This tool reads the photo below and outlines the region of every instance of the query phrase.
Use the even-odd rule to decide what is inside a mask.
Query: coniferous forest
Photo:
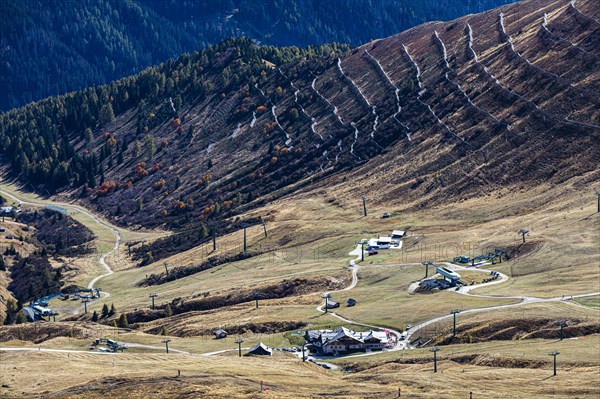
[[[55,0],[49,2],[38,0],[7,0],[0,2],[0,93],[0,111],[20,106],[32,101],[98,84],[102,84],[140,71],[144,68],[174,58],[183,53],[201,49],[228,37],[242,36],[254,39],[263,44],[303,46],[334,42],[347,43],[355,45],[374,39],[389,36],[429,20],[447,20],[511,2],[514,0],[447,0],[443,5],[437,0],[406,1],[390,0],[268,0],[259,2],[247,0],[204,1],[154,0]]]
[[[233,90],[243,85],[250,87],[270,70],[265,61],[280,64],[304,57],[312,58],[338,54],[349,49],[347,45],[325,45],[301,49],[297,47],[280,48],[271,46],[255,46],[250,39],[228,39],[201,51],[183,55],[158,66],[148,68],[141,73],[111,83],[35,102],[0,115],[0,146],[5,157],[4,161],[10,164],[12,172],[33,187],[40,185],[46,190],[54,191],[59,188],[93,188],[104,183],[104,169],[121,164],[127,151],[136,159],[140,156],[142,141],[144,146],[144,151],[153,153],[158,150],[153,142],[144,132],[167,119],[178,119],[178,115],[163,99],[172,97],[174,108],[179,109],[186,98],[198,102],[218,89],[222,91]],[[112,136],[96,138],[92,131],[113,121],[116,115],[132,107],[139,110],[137,135],[129,141],[123,140],[117,142]],[[237,62],[221,71],[223,65],[215,65],[215,57],[232,48],[236,49]],[[143,118],[144,109],[163,103],[157,114]],[[216,80],[207,78],[209,70],[218,75]]]

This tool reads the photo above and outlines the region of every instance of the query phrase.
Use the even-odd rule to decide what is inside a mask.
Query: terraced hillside
[[[57,131],[49,139],[63,161],[49,171],[65,170],[60,189],[73,196],[84,195],[84,201],[122,224],[165,225],[178,231],[190,225],[194,229],[209,220],[225,219],[321,180],[326,186],[339,180],[340,172],[351,170],[356,182],[376,176],[375,185],[411,206],[472,197],[501,186],[533,186],[542,182],[559,183],[594,170],[599,149],[600,113],[600,23],[595,1],[528,1],[445,23],[429,23],[391,37],[371,42],[342,55],[334,51],[318,56],[306,51],[285,64],[244,42],[228,41],[202,55],[185,56],[161,67],[167,82],[165,90],[153,71],[79,94],[47,100],[39,104],[3,115],[0,135],[9,151],[41,144],[34,138],[23,138],[23,127],[30,116],[48,115],[59,106],[62,117],[51,116],[37,128]],[[49,166],[44,156],[28,156],[37,176]],[[103,100],[113,104],[117,119],[100,117]],[[98,92],[94,109],[81,109],[77,96],[93,97]],[[89,176],[73,169],[83,159],[96,164]],[[94,135],[86,144],[83,129],[88,125]],[[257,75],[248,79],[239,74],[244,68]],[[13,168],[23,167],[23,158],[12,161]],[[87,114],[86,123],[68,121]],[[157,78],[157,93],[150,89]],[[123,101],[123,86],[130,97]],[[588,178],[598,179],[597,171]]]

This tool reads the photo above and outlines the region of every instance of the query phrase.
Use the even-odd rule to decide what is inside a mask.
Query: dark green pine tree
[[[99,120],[101,125],[104,125],[111,122],[115,119],[113,108],[111,103],[107,103],[102,106],[102,108],[100,111]]]
[[[129,326],[129,325],[126,313],[122,313],[119,318],[117,323],[118,327],[123,328],[128,328]]]

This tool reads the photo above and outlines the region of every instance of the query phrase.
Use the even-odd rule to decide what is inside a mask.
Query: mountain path
[[[88,285],[89,290],[93,288],[96,282],[102,278],[113,274],[113,271],[106,262],[106,257],[118,250],[121,240],[121,236],[118,230],[109,224],[103,221],[98,217],[84,208],[80,206],[66,203],[50,201],[38,201],[34,202],[28,201],[24,201],[14,195],[0,189],[0,194],[1,194],[10,198],[22,205],[39,206],[43,207],[47,205],[51,205],[58,206],[62,208],[70,208],[91,218],[94,222],[103,227],[111,230],[115,237],[115,243],[112,249],[105,253],[99,258],[98,262],[106,271],[106,273],[100,275],[91,280]]]
[[[565,297],[542,298],[530,296],[506,296],[473,294],[469,291],[480,288],[504,283],[509,280],[508,276],[499,272],[500,279],[491,282],[461,287],[458,291],[449,291],[457,294],[474,297],[496,299],[517,299],[521,302],[509,304],[467,309],[460,312],[464,314],[468,313],[485,312],[537,303],[560,302],[575,305],[577,305],[568,301],[577,298],[581,298],[600,295],[600,292],[596,292],[576,295]],[[438,316],[425,321],[402,333],[385,326],[380,326],[363,323],[341,316],[333,312],[327,311],[328,314],[346,323],[372,328],[389,331],[397,337],[398,341],[395,347],[384,351],[385,352],[414,349],[410,345],[411,337],[418,331],[428,326],[452,317],[452,314]],[[349,286],[339,290],[325,292],[323,295],[339,292],[349,291],[356,287],[359,281],[358,274],[358,270],[362,267],[355,263],[361,259],[361,245],[358,245],[349,255],[358,255],[355,259],[350,260],[349,267],[352,273],[352,280]],[[369,352],[365,353],[334,357],[330,356],[319,356],[311,355],[310,358],[315,359],[338,359],[360,357],[377,355],[382,352]],[[437,264],[443,265],[454,270],[471,270],[466,267],[447,262],[437,262]],[[399,264],[381,265],[390,267],[401,266],[415,265],[415,263],[403,263]],[[325,314],[324,304],[317,307],[316,310]],[[484,273],[493,271],[479,268],[477,270]],[[399,338],[404,333],[404,340],[400,341]]]

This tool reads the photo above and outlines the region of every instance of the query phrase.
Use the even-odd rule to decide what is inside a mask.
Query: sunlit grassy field
[[[467,201],[441,208],[395,212],[390,219],[380,219],[381,212],[395,209],[394,203],[370,204],[369,216],[362,217],[359,200],[340,193],[333,202],[328,195],[300,195],[270,203],[251,216],[268,215],[268,238],[259,227],[248,229],[248,250],[259,255],[243,261],[225,264],[159,286],[140,286],[148,274],[165,272],[164,263],[170,268],[200,264],[210,256],[238,254],[242,249],[242,231],[218,237],[218,251],[212,252],[211,242],[144,267],[135,266],[123,244],[118,252],[106,259],[116,272],[96,284],[111,296],[89,306],[89,311],[99,311],[103,303],[114,303],[118,312],[150,307],[149,293],[157,293],[159,306],[178,297],[210,296],[237,290],[250,290],[291,278],[336,279],[345,285],[350,284],[349,255],[359,239],[387,235],[396,228],[409,231],[402,250],[382,251],[360,263],[358,286],[332,297],[343,304],[336,313],[360,322],[399,328],[448,313],[452,309],[467,309],[519,302],[513,299],[465,297],[451,291],[410,295],[407,286],[424,276],[423,260],[445,261],[462,254],[477,255],[498,248],[516,248],[522,239],[515,231],[525,226],[531,231],[526,241],[536,243],[531,250],[489,267],[511,276],[506,283],[475,290],[475,294],[552,297],[600,291],[598,268],[598,216],[593,202],[569,194],[550,198],[542,191],[511,195],[510,205],[501,197]],[[432,374],[429,349],[387,353],[336,361],[344,366],[360,363],[361,372],[345,374],[325,370],[282,355],[256,361],[262,366],[245,368],[231,352],[212,360],[172,354],[165,358],[161,335],[106,329],[106,335],[124,341],[158,347],[154,349],[131,348],[131,354],[117,355],[115,370],[107,366],[108,357],[88,354],[72,354],[86,359],[85,373],[65,377],[62,387],[115,376],[127,366],[131,385],[145,372],[140,365],[153,370],[149,378],[164,378],[179,366],[187,374],[193,367],[206,367],[201,373],[210,381],[219,381],[224,388],[216,394],[246,396],[250,391],[239,390],[232,381],[269,379],[281,397],[342,394],[346,397],[394,397],[398,386],[415,397],[460,397],[472,390],[480,397],[598,397],[596,382],[599,369],[597,354],[600,349],[597,335],[564,340],[532,339],[443,346],[440,354],[440,373]],[[195,354],[236,348],[236,333],[223,340],[214,340],[208,331],[251,324],[305,322],[307,328],[333,328],[341,322],[314,309],[323,302],[320,291],[287,298],[261,301],[258,310],[252,301],[207,311],[196,311],[135,326],[144,331],[158,331],[164,326],[172,333],[170,347]],[[574,300],[581,307],[562,303],[546,303],[492,311],[458,315],[458,323],[491,323],[496,321],[541,318],[561,320],[573,317],[588,322],[600,319],[597,309],[598,297]],[[26,362],[44,367],[67,354],[2,353],[4,363],[21,372],[5,374],[21,391],[10,394],[23,397],[53,389],[52,376],[23,372]],[[93,230],[101,247],[94,256],[80,261],[78,280],[82,285],[103,271],[96,259],[114,246],[114,234],[75,209],[73,215]],[[270,346],[289,346],[290,330],[267,334],[243,333],[244,347],[263,342]],[[92,336],[87,339],[58,338],[43,343],[43,347],[86,350]],[[164,232],[135,233],[120,229],[124,241],[156,238]],[[559,349],[560,373],[551,379],[548,352]],[[451,327],[450,317],[422,333],[447,335]],[[80,309],[81,303],[65,303],[64,316]],[[482,356],[474,363],[459,363],[454,357]],[[529,211],[531,204],[545,202],[551,205]],[[358,305],[345,308],[345,301],[352,296]],[[395,362],[406,358],[422,359],[412,364]],[[464,276],[476,280],[479,274],[472,270]],[[56,374],[68,373],[68,367],[61,365]],[[136,386],[132,392],[143,393],[145,388]],[[513,367],[520,362],[536,367]],[[451,386],[446,383],[449,377],[457,382]],[[13,342],[12,346],[32,344]],[[504,384],[509,377],[514,384]]]
[[[518,302],[518,300],[469,297],[446,291],[424,294],[409,294],[408,288],[411,283],[424,277],[424,267],[420,265],[396,266],[378,266],[370,265],[359,269],[359,282],[357,287],[351,291],[333,295],[334,299],[339,300],[345,304],[347,297],[351,297],[357,301],[357,305],[350,307],[343,307],[337,311],[340,315],[372,324],[383,325],[403,329],[409,324],[416,324],[440,315],[447,314],[453,309],[468,309],[499,305]]]

